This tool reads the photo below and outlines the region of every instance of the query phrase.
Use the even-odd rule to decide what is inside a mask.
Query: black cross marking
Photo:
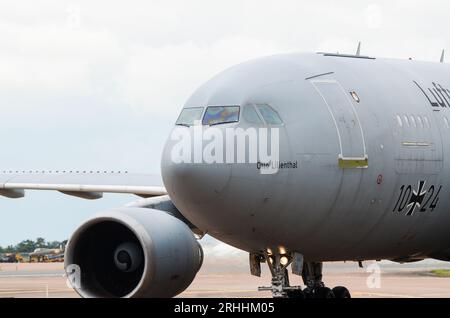
[[[409,207],[409,209],[406,215],[411,216],[414,212],[415,208],[418,207],[420,208],[423,201],[427,192],[425,189],[425,191],[423,190],[425,183],[425,181],[419,181],[418,187],[418,191],[413,190],[413,193],[408,203],[407,207]]]

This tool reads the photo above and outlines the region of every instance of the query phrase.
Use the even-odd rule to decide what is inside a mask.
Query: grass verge
[[[450,269],[440,269],[436,270],[432,270],[431,273],[438,277],[450,277]]]

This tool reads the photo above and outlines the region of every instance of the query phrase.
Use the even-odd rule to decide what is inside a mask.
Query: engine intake
[[[191,284],[202,264],[203,254],[201,247],[186,224],[174,217],[162,211],[143,208],[122,208],[101,213],[85,222],[77,229],[68,242],[65,258],[65,267],[67,271],[74,265],[78,265],[80,270],[80,282],[72,286],[81,297],[172,297],[182,292]]]

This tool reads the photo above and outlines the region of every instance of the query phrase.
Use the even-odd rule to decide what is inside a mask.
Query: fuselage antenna
[[[361,42],[359,42],[358,45],[356,53],[356,56],[360,56],[361,50]]]

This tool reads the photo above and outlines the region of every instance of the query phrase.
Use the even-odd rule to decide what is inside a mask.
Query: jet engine
[[[120,208],[99,214],[83,223],[75,232],[70,239],[66,248],[65,261],[66,272],[73,287],[81,297],[153,297],[157,298],[172,297],[182,292],[191,284],[203,262],[203,253],[200,245],[187,225],[180,220],[165,212],[153,209],[139,208]]]

